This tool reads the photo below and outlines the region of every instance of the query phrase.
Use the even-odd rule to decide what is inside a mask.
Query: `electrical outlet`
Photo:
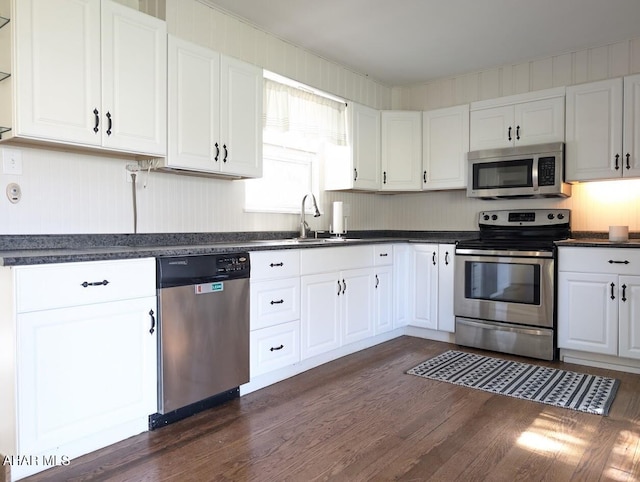
[[[2,148],[2,157],[3,165],[2,170],[3,174],[14,175],[22,175],[22,151],[15,149]]]
[[[19,202],[22,194],[20,186],[16,183],[9,183],[6,188],[6,193],[7,197],[11,203],[15,204]]]

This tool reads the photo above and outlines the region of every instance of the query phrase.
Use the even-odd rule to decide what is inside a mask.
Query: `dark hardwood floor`
[[[404,336],[370,349],[345,357],[169,426],[137,436],[72,461],[70,466],[52,469],[27,479],[31,481],[59,480],[164,481],[313,481],[317,480],[364,481],[499,481],[640,480],[640,376],[601,369],[556,363],[549,364],[567,369],[620,378],[621,385],[608,418],[516,399],[408,375],[403,372],[430,357],[458,346]]]

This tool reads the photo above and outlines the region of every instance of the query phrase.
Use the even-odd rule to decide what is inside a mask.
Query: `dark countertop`
[[[565,247],[569,246],[574,247],[598,247],[621,248],[640,248],[640,239],[635,238],[631,238],[626,242],[614,242],[610,241],[606,238],[574,238],[556,242],[556,245],[560,247]]]
[[[440,243],[447,244],[477,236],[477,232],[431,231],[363,231],[349,233],[346,239],[340,240],[322,237],[301,242],[295,240],[297,233],[291,232],[266,233],[262,232],[228,233],[179,233],[157,234],[37,235],[8,235],[0,236],[0,266],[32,265],[89,261],[130,259],[148,257],[175,256],[228,253],[232,252],[285,249],[298,249],[380,243],[408,242],[423,243]]]

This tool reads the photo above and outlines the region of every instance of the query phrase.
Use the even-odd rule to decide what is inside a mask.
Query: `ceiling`
[[[591,47],[597,47],[640,36],[640,0],[267,0],[199,0],[247,21],[262,30],[390,86],[402,86],[545,57]]]

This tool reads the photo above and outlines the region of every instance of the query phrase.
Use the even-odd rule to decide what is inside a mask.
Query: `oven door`
[[[539,327],[553,328],[554,312],[554,260],[552,252],[544,251],[521,252],[517,251],[496,251],[477,249],[458,249],[456,253],[454,281],[455,316]]]

